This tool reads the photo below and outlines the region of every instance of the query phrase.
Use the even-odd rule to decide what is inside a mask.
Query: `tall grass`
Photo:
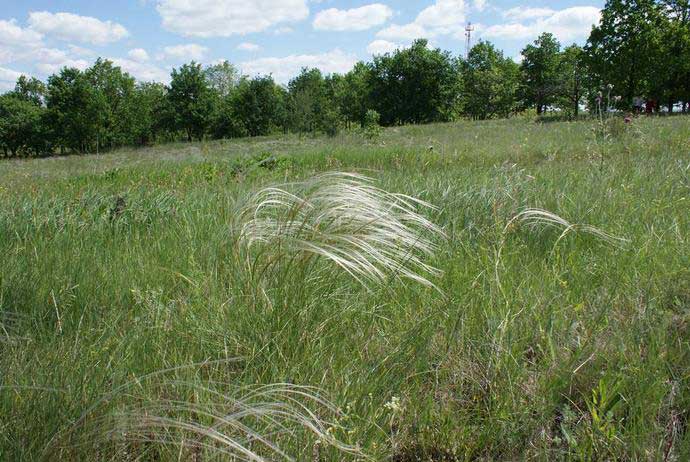
[[[538,124],[522,120],[390,128],[373,142],[348,132],[333,139],[280,138],[159,147],[100,156],[0,162],[0,460],[470,460],[686,460],[690,451],[690,281],[687,153],[690,149],[690,126],[686,117],[643,118],[607,145],[606,161],[602,165],[587,122]],[[257,168],[240,168],[268,154],[277,161]]]
[[[311,257],[323,258],[338,266],[363,285],[383,283],[388,275],[397,275],[427,286],[434,286],[427,276],[439,276],[441,271],[423,262],[422,255],[431,256],[436,248],[433,237],[443,235],[442,230],[417,212],[418,208],[435,209],[429,204],[407,195],[389,193],[372,185],[372,179],[358,174],[336,172],[319,175],[301,183],[265,188],[253,196],[240,214],[241,219],[240,242],[248,248],[260,248],[258,256],[253,256],[254,261],[265,260],[251,265],[254,272],[263,273],[272,265],[287,259],[291,264],[308,265]]]

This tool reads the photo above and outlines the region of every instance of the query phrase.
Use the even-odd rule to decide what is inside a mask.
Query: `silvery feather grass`
[[[516,223],[520,223],[531,228],[548,227],[563,230],[554,244],[553,250],[555,250],[559,242],[572,232],[583,232],[594,236],[611,245],[618,247],[624,246],[630,242],[628,239],[612,235],[591,225],[571,223],[565,219],[554,213],[546,210],[535,208],[527,208],[510,219],[504,228],[496,256],[495,269],[495,276],[499,289],[507,302],[508,298],[503,289],[499,273],[499,267],[501,264],[501,257],[506,240],[506,236]]]
[[[284,383],[241,388],[228,383],[213,382],[206,385],[197,381],[188,381],[164,377],[171,373],[192,367],[186,366],[156,372],[133,380],[120,387],[93,406],[64,434],[58,435],[47,449],[47,456],[61,454],[61,448],[90,447],[97,451],[116,444],[120,453],[137,460],[153,448],[158,448],[164,454],[178,454],[178,459],[205,460],[205,456],[227,458],[231,460],[259,462],[280,460],[293,461],[296,455],[280,446],[289,441],[292,448],[309,441],[320,446],[333,448],[341,453],[363,457],[360,449],[343,443],[332,435],[342,413],[315,388]],[[145,385],[153,385],[157,398],[151,399],[137,393]],[[219,361],[192,366],[223,363]],[[308,453],[311,447],[302,447]],[[111,402],[118,404],[110,408]]]
[[[323,258],[337,265],[364,286],[383,283],[390,274],[415,281],[425,286],[435,287],[429,278],[439,276],[441,272],[423,261],[424,257],[431,257],[437,248],[432,239],[445,235],[440,228],[419,213],[421,209],[436,210],[431,204],[406,195],[390,193],[374,186],[371,178],[356,173],[325,173],[304,182],[266,188],[254,195],[243,210],[240,237],[240,242],[248,249],[259,249],[259,255],[270,255],[269,265],[284,259],[291,261]]]
[[[542,209],[534,208],[528,208],[517,214],[509,221],[504,230],[505,234],[515,222],[519,222],[530,227],[552,227],[563,230],[555,245],[571,232],[583,232],[594,236],[609,244],[619,246],[631,242],[627,239],[612,235],[593,226],[585,224],[574,224],[551,212]]]

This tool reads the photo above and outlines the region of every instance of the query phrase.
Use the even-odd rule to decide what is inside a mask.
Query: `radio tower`
[[[471,47],[471,41],[472,33],[475,29],[475,28],[470,21],[465,28],[466,44],[466,60],[469,56],[469,54]]]

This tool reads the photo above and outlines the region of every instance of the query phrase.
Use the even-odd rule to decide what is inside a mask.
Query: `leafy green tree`
[[[673,105],[679,101],[683,101],[683,110],[687,112],[687,106],[690,99],[690,0],[662,0],[662,9],[664,13],[660,44],[662,51],[657,57],[655,68],[659,70],[659,78],[654,81],[659,88],[655,91],[666,104],[671,112],[673,109]]]
[[[204,74],[209,87],[217,93],[222,98],[228,98],[234,90],[239,84],[242,78],[242,77],[238,69],[228,61],[226,60],[220,63],[206,67],[204,70]]]
[[[536,107],[537,114],[541,115],[547,107],[554,103],[558,92],[560,76],[559,72],[560,44],[551,33],[543,33],[533,43],[526,46],[522,51],[523,60],[521,66],[525,101],[529,107]]]
[[[238,125],[250,136],[260,136],[269,134],[277,128],[281,127],[285,128],[286,118],[286,101],[287,95],[284,90],[277,86],[271,76],[258,77],[242,82],[239,86],[232,100],[232,113],[236,115]]]
[[[290,98],[290,126],[299,133],[321,131],[334,135],[338,130],[340,116],[335,99],[328,96],[334,92],[329,88],[332,82],[330,77],[327,82],[320,70],[304,68],[298,76],[291,80],[288,86]]]
[[[557,105],[571,114],[576,118],[578,117],[580,108],[585,92],[587,78],[584,60],[583,49],[579,46],[574,44],[565,48],[561,54],[558,67],[558,94]]]
[[[85,71],[85,75],[91,85],[95,102],[103,111],[99,118],[100,123],[98,130],[97,149],[104,147],[112,148],[121,145],[135,143],[136,137],[134,123],[137,117],[137,113],[141,108],[135,104],[134,98],[135,88],[135,79],[110,61],[99,58],[90,68]]]
[[[132,104],[137,110],[131,111],[132,144],[145,145],[156,142],[163,133],[170,132],[173,128],[174,122],[167,98],[167,90],[164,84],[158,83],[145,83],[137,84],[132,99]]]
[[[200,64],[193,62],[186,64],[179,69],[172,69],[171,80],[168,96],[171,108],[174,113],[175,126],[186,133],[189,142],[194,138],[201,140],[212,122],[214,95],[210,88],[205,75]]]
[[[10,156],[42,154],[45,149],[44,137],[42,131],[42,118],[43,108],[33,101],[25,99],[18,94],[11,93],[0,96],[0,146],[5,157]]]
[[[601,87],[613,84],[614,93],[623,97],[623,106],[631,107],[633,98],[644,95],[649,96],[659,88],[657,81],[663,74],[657,67],[656,59],[661,53],[660,33],[663,25],[661,8],[657,0],[607,0],[600,24],[594,27],[585,48],[589,70],[596,86]]]
[[[29,101],[39,106],[43,105],[46,92],[46,87],[43,82],[33,77],[32,78],[28,78],[22,74],[17,81],[14,92],[17,96],[26,101]]]
[[[363,62],[358,62],[351,71],[346,74],[340,81],[334,83],[333,97],[347,123],[357,123],[364,128],[367,110],[372,106],[371,99],[372,68]]]
[[[473,119],[484,119],[509,116],[517,108],[517,96],[520,83],[520,67],[512,59],[507,58],[490,43],[481,41],[471,49],[467,61],[463,64],[465,80],[463,97],[465,114]]]
[[[448,53],[437,49],[429,49],[427,40],[417,40],[409,48],[396,51],[392,54],[376,56],[371,66],[371,100],[375,109],[380,113],[382,125],[389,125],[407,123],[425,123],[452,120],[456,114],[460,100],[461,81],[457,63]]]
[[[96,145],[99,134],[103,125],[103,118],[106,113],[103,106],[103,100],[98,94],[85,74],[77,69],[73,68],[63,68],[58,75],[49,76],[47,88],[46,101],[48,111],[46,118],[51,139],[62,149],[66,148],[83,153],[93,149]]]

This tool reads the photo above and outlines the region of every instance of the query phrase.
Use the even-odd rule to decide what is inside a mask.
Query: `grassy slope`
[[[690,406],[689,121],[686,117],[637,121],[636,128],[607,144],[603,165],[588,123],[536,124],[519,120],[388,129],[377,143],[367,143],[352,134],[334,139],[269,139],[162,147],[99,156],[0,162],[0,460],[32,460],[51,455],[43,450],[57,431],[64,430],[98,399],[138,375],[211,359],[242,358],[237,362],[174,372],[179,379],[214,388],[217,380],[239,384],[291,383],[317,386],[346,413],[336,434],[378,460],[393,455],[399,460],[536,459],[663,459],[667,453],[690,455],[690,433],[685,432]],[[238,199],[264,185],[330,170],[359,171],[372,175],[385,190],[411,194],[441,207],[429,216],[449,234],[433,263],[446,273],[437,283],[443,293],[397,281],[368,293],[336,270],[289,287],[275,280],[262,300],[248,289],[234,254],[230,226]],[[632,241],[619,249],[582,234],[572,234],[557,243],[559,231],[511,227],[497,263],[497,254],[509,219],[525,207],[541,207],[577,223],[588,223]],[[121,446],[102,444],[97,451],[67,443],[58,454],[64,459],[126,458]],[[286,156],[274,170],[257,168],[233,175],[239,157],[263,152]],[[306,439],[280,437],[278,442],[303,461],[315,450]],[[130,394],[143,401],[162,394],[160,386],[143,384]],[[117,408],[122,397],[115,396],[100,413]],[[400,410],[384,406],[394,397],[400,398]],[[207,394],[197,393],[187,399],[212,401]]]

